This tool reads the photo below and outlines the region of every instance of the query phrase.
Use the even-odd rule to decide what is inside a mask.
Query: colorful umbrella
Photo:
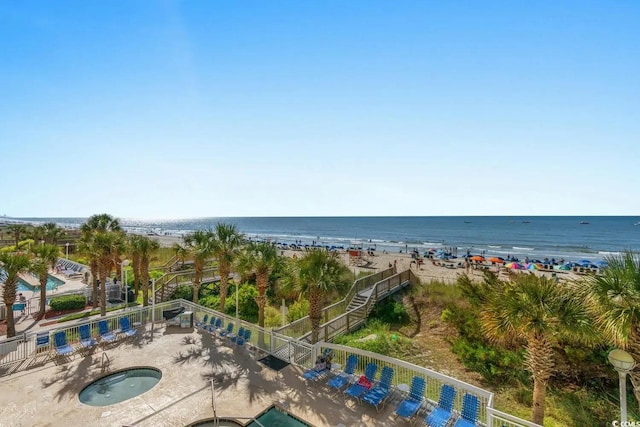
[[[476,256],[478,255],[468,258],[472,261],[480,262],[484,262],[485,260],[485,258],[481,256]]]
[[[504,263],[504,259],[499,257],[492,257],[488,259],[489,262],[502,264]]]
[[[538,265],[535,263],[528,263],[526,267],[527,270],[538,270],[540,269]]]
[[[506,268],[515,269],[523,269],[524,267],[520,264],[516,262],[510,262],[505,265]]]

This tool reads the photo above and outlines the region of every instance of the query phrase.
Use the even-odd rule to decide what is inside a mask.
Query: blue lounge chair
[[[210,319],[209,324],[205,329],[209,331],[210,333],[213,332],[213,331],[215,327],[216,319],[213,315]]]
[[[304,372],[303,374],[303,378],[310,381],[316,381],[328,374],[331,370],[331,361],[332,351],[326,348],[321,357],[316,362],[316,366],[313,368]],[[329,359],[327,362],[327,357]]]
[[[383,407],[390,392],[391,388],[391,384],[394,373],[393,369],[385,365],[382,369],[380,379],[378,384],[364,394],[361,400],[374,406],[378,412],[381,405]]]
[[[410,420],[417,414],[417,412],[422,404],[426,383],[424,378],[415,375],[412,380],[409,396],[399,403],[394,415]]]
[[[209,332],[213,334],[214,332],[219,330],[221,328],[222,324],[222,318],[217,318],[212,328],[209,329]]]
[[[456,393],[454,388],[450,385],[444,384],[441,388],[438,404],[434,410],[429,414],[425,420],[425,424],[430,427],[444,427],[448,424],[452,417],[453,405]]]
[[[232,323],[228,323],[227,328],[220,331],[220,336],[223,337],[224,337],[232,333],[234,326],[234,324]]]
[[[132,328],[129,319],[126,317],[121,317],[119,321],[121,329],[120,328],[120,333],[125,334],[127,338],[131,337],[137,334],[137,330],[134,328]]]
[[[352,354],[348,356],[345,368],[343,372],[333,378],[328,382],[328,386],[335,389],[339,391],[348,384],[351,380],[357,366],[358,359],[357,355]]]
[[[90,326],[87,324],[79,326],[79,332],[81,349],[84,351],[90,350],[91,349],[98,345],[98,342],[92,337],[91,332]]]
[[[361,396],[372,387],[376,373],[378,368],[377,364],[373,363],[366,364],[364,375],[364,382],[361,376],[361,380],[347,388],[345,391],[346,394],[357,399],[359,401]],[[369,386],[367,387],[366,382]]]
[[[98,327],[100,338],[103,343],[108,343],[115,342],[117,338],[115,334],[111,331],[110,331],[106,320],[102,320],[98,322]]]
[[[64,331],[59,331],[54,333],[54,345],[57,356],[65,356],[73,354],[74,350],[72,346],[67,343],[66,332]]]
[[[208,321],[209,315],[207,314],[205,314],[202,320],[202,322],[196,322],[196,327],[200,327],[206,325]]]
[[[231,334],[230,338],[229,336],[231,342],[233,343],[237,343],[237,341],[238,337],[243,336],[244,336],[244,327],[241,326],[238,331],[237,334]]]
[[[246,343],[244,342],[249,342],[249,340],[251,336],[251,330],[249,329],[245,329],[244,334],[238,336],[237,345],[237,346],[241,347]]]
[[[45,361],[50,358],[51,354],[50,336],[49,332],[41,332],[36,334],[36,347],[35,354],[36,358],[41,355],[45,355]]]
[[[478,398],[474,395],[467,393],[463,397],[463,402],[461,414],[459,418],[455,421],[454,427],[476,427],[478,419],[479,403]]]

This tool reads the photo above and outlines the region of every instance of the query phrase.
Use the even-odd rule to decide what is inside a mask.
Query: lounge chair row
[[[58,331],[53,333],[53,350],[56,356],[71,356],[77,351],[84,354],[96,347],[99,343],[97,339],[92,336],[90,325],[86,324],[78,327],[79,338],[78,345],[79,346],[75,347],[68,343],[67,335],[65,331]],[[131,337],[137,334],[137,330],[131,326],[129,319],[123,316],[120,320],[121,330],[111,331],[106,320],[102,320],[98,322],[99,339],[104,345],[117,341],[119,335],[123,336],[126,338]],[[50,349],[50,332],[44,332],[36,334],[36,352],[41,352],[42,349]]]
[[[391,367],[384,366],[381,371],[380,377],[376,382],[375,377],[378,370],[377,364],[373,363],[366,364],[364,375],[358,377],[354,375],[359,358],[354,354],[348,356],[344,370],[330,379],[327,384],[330,389],[343,392],[346,397],[355,399],[359,402],[364,402],[375,407],[377,411],[386,404],[387,398],[391,395],[394,372]],[[478,421],[479,401],[476,395],[465,393],[461,412],[457,417],[453,408],[456,392],[452,385],[444,384],[441,388],[438,404],[431,410],[423,422],[429,427],[444,427],[455,419],[454,427],[469,427],[476,426]],[[419,376],[414,376],[407,396],[400,401],[394,413],[396,417],[400,417],[411,421],[415,419],[420,409],[425,403],[424,395],[426,383],[425,379]],[[313,369],[303,372],[303,377],[310,381],[316,381],[326,376],[330,371],[330,366],[318,366]],[[322,356],[327,357],[327,353]]]
[[[216,333],[221,338],[228,338],[230,342],[240,347],[244,346],[245,343],[248,343],[251,336],[251,330],[242,326],[241,325],[235,334],[234,331],[234,325],[231,321],[227,323],[226,327],[222,327],[224,322],[222,318],[217,318],[214,316],[209,317],[206,313],[201,321],[196,321],[196,327],[197,327],[212,334]]]

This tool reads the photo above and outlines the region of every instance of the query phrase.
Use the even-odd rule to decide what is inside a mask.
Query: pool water
[[[86,386],[79,394],[79,399],[82,403],[93,406],[107,406],[124,401],[142,394],[154,387],[160,381],[162,374],[159,370],[152,368],[134,368],[120,371],[119,371],[99,379]]]
[[[309,427],[309,425],[290,414],[276,407],[272,407],[256,418],[263,426],[276,427]],[[253,422],[247,425],[249,427],[260,427],[259,423]]]
[[[48,275],[46,288],[49,292],[49,290],[53,290],[62,285],[64,285],[65,282],[61,280],[50,275]],[[18,292],[34,292],[39,290],[39,288],[32,286],[28,283],[21,279],[18,279],[18,283],[17,288]]]

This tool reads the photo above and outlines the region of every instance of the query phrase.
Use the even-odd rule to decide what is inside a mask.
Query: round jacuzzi
[[[148,367],[141,367],[139,368],[130,368],[118,371],[102,377],[85,386],[79,394],[79,399],[82,403],[93,406],[106,406],[121,402],[145,393],[152,388],[160,381],[162,374],[160,370]]]
[[[189,425],[188,427],[234,427],[239,426],[241,427],[245,424],[242,424],[230,419],[205,419],[207,420],[202,420],[195,423]]]

